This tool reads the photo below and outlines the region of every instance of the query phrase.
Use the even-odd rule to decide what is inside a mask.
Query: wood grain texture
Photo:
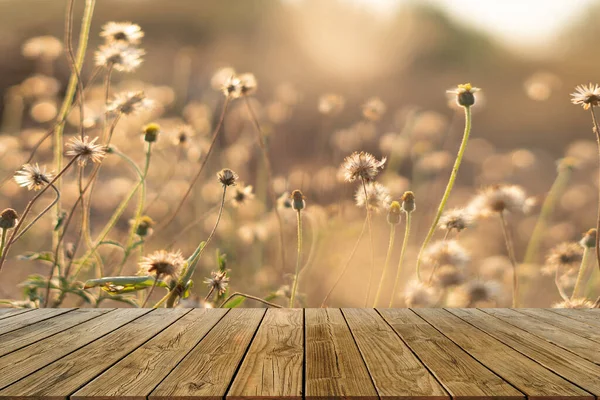
[[[594,400],[594,396],[569,382],[513,349],[447,311],[443,309],[414,309],[414,311],[446,336],[488,368],[510,383],[530,398],[555,400],[568,398],[575,399],[583,399]]]
[[[25,313],[33,311],[33,309],[2,309],[3,312],[0,315],[0,320],[2,320]]]
[[[449,399],[447,393],[432,375],[391,328],[374,309],[341,309],[358,347],[362,355],[379,395],[388,399],[404,399],[408,398],[433,399]]]
[[[339,309],[326,308],[328,309],[305,309],[305,399],[310,400],[343,399],[368,399],[373,400],[379,398],[361,355],[343,316]]]
[[[78,309],[71,312],[27,326],[0,336],[0,356],[2,356],[63,331],[113,310],[114,309]],[[0,365],[2,360],[0,357]]]
[[[588,309],[547,309],[550,311],[568,318],[574,319],[578,321],[583,322],[589,325],[594,326],[598,329],[600,329],[600,315],[593,313],[587,312]]]
[[[302,399],[303,382],[304,334],[304,314],[302,309],[277,309],[273,308],[267,310],[254,339],[236,375],[232,385],[226,397],[232,400],[248,399],[249,400],[270,398],[275,399],[282,398],[298,400]]]
[[[546,322],[540,319],[534,318],[528,314],[522,313],[518,310],[502,309],[496,309],[493,315],[517,327],[525,330],[556,345],[572,352],[588,360],[596,363],[600,362],[600,347],[597,343],[555,325]],[[550,313],[558,318],[563,318],[559,315]],[[575,324],[579,322],[571,320]]]
[[[0,391],[0,398],[22,399],[29,398],[44,400],[64,399],[138,347],[190,311],[189,309],[159,309],[150,312],[70,354],[45,367]]]
[[[574,333],[580,336],[600,344],[600,330],[595,325],[591,325],[585,322],[574,320],[557,314],[545,309],[518,309],[520,313],[524,314],[557,327],[563,330]]]
[[[265,309],[232,309],[182,361],[160,385],[154,389],[148,398],[153,399],[222,399],[225,395],[228,388],[252,340],[265,313]]]
[[[113,399],[144,400],[152,391],[200,341],[227,312],[227,309],[194,309],[149,341],[69,397],[73,400],[92,399]]]
[[[124,309],[110,312],[38,342],[4,356],[0,358],[0,389],[1,389],[59,359],[131,321],[149,312],[147,309]]]
[[[596,396],[600,395],[600,366],[581,358],[538,337],[494,317],[495,309],[480,310],[474,309],[457,309],[449,311],[525,355]]]
[[[42,309],[32,313],[24,313],[8,319],[0,321],[0,335],[8,333],[35,323],[41,321],[72,311],[72,308],[67,308],[63,309]]]
[[[498,400],[503,399],[525,399],[524,395],[470,356],[454,343],[409,309],[378,309],[379,313],[389,323],[405,342],[441,383],[454,399],[482,399],[493,397]]]

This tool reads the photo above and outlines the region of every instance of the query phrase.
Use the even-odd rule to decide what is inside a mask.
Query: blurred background
[[[101,26],[110,21],[130,21],[140,25],[145,33],[141,46],[146,52],[142,66],[132,74],[113,73],[113,92],[140,87],[160,105],[153,112],[121,122],[114,143],[141,163],[144,151],[138,136],[144,123],[157,120],[166,130],[184,121],[196,131],[190,145],[181,151],[165,139],[150,170],[148,199],[162,192],[147,213],[158,222],[172,210],[197,167],[224,98],[215,87],[215,72],[224,67],[255,74],[259,86],[253,100],[268,138],[277,194],[301,188],[307,197],[307,215],[313,214],[305,243],[312,243],[311,262],[300,287],[307,305],[316,307],[336,278],[362,226],[362,211],[352,205],[353,186],[336,180],[337,167],[351,151],[364,150],[389,160],[381,179],[396,200],[406,189],[415,191],[418,208],[404,280],[410,280],[416,254],[444,188],[464,127],[463,115],[444,92],[460,83],[470,82],[483,89],[474,110],[472,138],[450,206],[464,205],[481,186],[498,183],[520,184],[538,203],[531,215],[513,218],[518,260],[522,258],[542,201],[556,178],[556,162],[567,155],[577,159],[577,167],[551,218],[537,262],[543,264],[544,252],[559,242],[578,240],[582,232],[594,226],[597,200],[597,153],[589,115],[568,100],[576,85],[598,80],[596,37],[600,15],[600,0],[529,0],[517,1],[437,0],[423,1],[391,0],[101,0],[96,4],[83,77],[91,76]],[[173,226],[146,245],[144,252],[166,247],[176,237],[176,246],[188,254],[213,226],[213,215],[205,216],[221,195],[213,173],[226,166],[235,170],[243,182],[253,186],[257,198],[244,208],[228,211],[196,281],[197,295],[205,292],[200,280],[215,268],[214,251],[217,247],[228,256],[232,288],[261,296],[284,289],[294,265],[295,215],[287,215],[288,271],[276,267],[277,235],[269,209],[260,154],[243,102],[234,103],[227,115],[224,132],[206,177]],[[28,0],[0,0],[0,27],[0,169],[3,177],[18,169],[37,139],[53,124],[70,72],[63,52],[46,58],[25,45],[29,39],[45,35],[63,39],[66,1]],[[15,256],[26,251],[50,250],[50,216],[20,242],[0,277],[0,297],[19,297],[18,283],[32,273],[46,274],[49,268],[42,263],[17,260]],[[92,217],[96,234],[134,182],[135,174],[120,161],[108,158],[95,195]],[[460,238],[472,254],[473,274],[480,277],[480,265],[506,262],[501,232],[495,222],[485,223]],[[369,252],[362,248],[331,304],[360,305]],[[545,306],[560,299],[551,278],[539,276],[539,268],[523,266],[523,274],[543,280],[541,288],[527,295],[527,306]],[[30,195],[11,181],[0,189],[0,207],[22,208]],[[388,242],[384,215],[376,223],[377,266],[380,272]],[[99,78],[88,97],[89,132],[94,132],[102,82]],[[37,155],[36,162],[51,163],[52,154],[49,140]],[[74,42],[76,42],[84,2],[76,2]],[[134,203],[113,234],[125,234]],[[76,198],[74,175],[65,195],[66,203]],[[191,220],[203,220],[181,238],[176,236]],[[76,134],[78,117],[74,114],[66,134]],[[364,109],[365,103],[375,109],[376,119]],[[126,272],[135,273],[134,259]],[[510,280],[501,273],[493,279]]]

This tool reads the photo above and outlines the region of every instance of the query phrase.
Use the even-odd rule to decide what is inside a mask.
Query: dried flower
[[[557,268],[563,269],[578,268],[581,262],[583,255],[583,250],[579,244],[570,242],[565,242],[559,244],[552,248],[547,257],[544,269],[545,274],[550,274],[556,271]]]
[[[127,72],[131,72],[141,65],[142,61],[142,57],[145,53],[144,49],[140,49],[121,42],[114,42],[109,44],[100,46],[95,54],[95,58],[96,66],[99,66],[109,68],[113,68],[118,71]]]
[[[240,90],[242,95],[249,95],[255,92],[257,88],[257,82],[255,76],[251,73],[243,73],[238,76],[240,86]]]
[[[83,167],[90,161],[94,163],[100,163],[106,154],[106,146],[94,143],[99,139],[97,137],[90,141],[88,136],[85,136],[83,140],[78,137],[72,138],[65,146],[70,149],[65,153],[69,156],[77,157],[78,164]]]
[[[30,190],[40,190],[53,179],[53,173],[47,173],[45,166],[41,167],[36,163],[35,165],[31,164],[25,164],[20,170],[16,172],[14,178],[17,184],[22,187],[26,187]]]
[[[290,197],[292,200],[292,207],[295,211],[299,211],[305,208],[306,207],[305,198],[300,190],[294,190],[291,195]]]
[[[252,185],[245,186],[241,184],[235,187],[233,196],[231,200],[232,202],[232,206],[236,207],[240,207],[244,205],[248,201],[254,199],[253,189]]]
[[[227,290],[230,279],[227,275],[227,271],[211,271],[211,278],[206,278],[204,282],[208,285],[211,291],[216,291],[220,295],[224,294]]]
[[[374,156],[366,152],[356,152],[345,158],[345,159],[341,166],[344,174],[345,181],[352,182],[358,179],[362,179],[364,182],[368,182],[372,181],[383,167],[386,161],[385,156],[381,161],[377,160]]]
[[[444,213],[440,218],[438,226],[441,229],[449,231],[454,229],[458,232],[463,230],[472,226],[474,221],[474,218],[469,209],[461,208],[455,208]]]
[[[386,110],[386,106],[380,98],[376,97],[368,99],[362,107],[363,116],[367,119],[371,121],[378,121],[382,117]]]
[[[475,95],[473,95],[481,89],[474,87],[469,83],[465,84],[460,84],[454,89],[446,91],[447,93],[456,95],[456,100],[458,105],[464,107],[469,107],[475,104]]]
[[[486,217],[496,213],[501,213],[505,211],[515,213],[520,212],[522,213],[527,212],[528,206],[527,198],[524,191],[521,187],[514,185],[495,185],[484,189],[472,200],[468,207],[468,211],[474,215]]]
[[[466,250],[455,240],[446,240],[444,241],[438,241],[433,243],[425,249],[423,256],[423,260],[426,264],[435,265],[450,265],[461,268],[465,267],[470,260],[470,256]]]
[[[136,235],[142,238],[146,237],[152,234],[153,232],[152,228],[155,224],[151,217],[147,216],[142,216],[139,221],[136,228]],[[130,222],[131,225],[135,224],[135,220],[131,219]]]
[[[377,182],[369,182],[364,187],[360,184],[355,193],[355,197],[356,205],[360,208],[368,207],[371,210],[375,212],[379,212],[383,209],[388,209],[391,199],[388,189]]]
[[[318,110],[321,114],[328,115],[334,115],[340,113],[343,109],[345,104],[345,100],[342,96],[335,94],[325,94],[319,98]]]
[[[401,206],[399,202],[397,201],[392,201],[389,208],[388,213],[387,219],[388,223],[393,224],[399,224],[401,220]]]
[[[108,43],[117,42],[123,42],[132,45],[138,45],[144,36],[144,33],[139,25],[128,22],[113,22],[111,21],[102,26],[102,30],[100,36],[105,38]]]
[[[576,105],[581,105],[586,111],[591,107],[598,106],[600,103],[600,86],[596,84],[589,83],[589,85],[580,85],[576,87],[576,92],[572,93],[571,96],[572,97],[571,102]]]
[[[405,302],[408,307],[431,307],[436,305],[437,299],[436,292],[434,288],[426,285],[418,281],[415,280],[408,283],[405,290]]]
[[[401,199],[402,199],[402,208],[404,212],[409,213],[413,212],[416,208],[415,197],[413,192],[411,191],[406,191],[403,195]]]
[[[582,247],[587,248],[595,248],[596,246],[596,236],[597,232],[596,229],[589,229],[584,235],[582,239],[581,239],[579,243]]]
[[[143,128],[144,141],[148,143],[153,143],[157,141],[158,140],[158,136],[161,131],[161,126],[156,123],[150,123]]]
[[[11,208],[7,208],[0,213],[0,229],[6,230],[14,228],[18,222],[18,215],[15,210]]]
[[[224,81],[221,91],[228,97],[232,99],[239,98],[242,94],[242,84],[239,78],[232,74],[229,78]]]
[[[225,187],[231,186],[235,186],[236,182],[239,177],[238,176],[235,172],[230,169],[222,169],[217,175],[219,182]]]
[[[117,113],[125,115],[133,115],[141,111],[149,109],[153,106],[153,102],[149,99],[147,99],[143,91],[138,91],[136,92],[126,92],[117,94],[114,99],[107,107],[107,111],[110,113]]]
[[[150,255],[143,258],[140,263],[139,266],[141,272],[147,274],[155,274],[156,277],[168,277],[175,278],[179,273],[185,262],[185,261],[180,251],[174,252],[168,252],[164,250],[159,250]]]
[[[566,300],[562,302],[556,303],[552,305],[552,308],[565,308],[569,309],[584,308],[594,308],[594,303],[584,298],[575,298],[570,300]]]

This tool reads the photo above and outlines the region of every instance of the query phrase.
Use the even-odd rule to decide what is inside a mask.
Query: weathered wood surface
[[[587,399],[600,398],[600,312],[584,310],[526,309],[303,309],[108,309],[12,310],[0,309],[0,399],[125,399],[129,400],[156,399],[380,399],[466,400]]]

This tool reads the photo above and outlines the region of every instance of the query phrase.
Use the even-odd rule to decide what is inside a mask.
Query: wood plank
[[[570,351],[588,360],[596,363],[600,362],[600,347],[597,343],[551,324],[523,313],[518,312],[518,310],[502,309],[495,309],[493,315],[515,326],[544,339],[551,343]],[[574,324],[578,321],[572,321]]]
[[[338,308],[314,309],[305,309],[305,399],[310,400],[347,399],[368,399],[373,400],[379,398],[361,355],[343,316]]]
[[[231,310],[181,362],[158,387],[154,389],[148,398],[153,399],[221,399],[225,396],[227,390],[258,328],[265,313],[265,309],[236,309]]]
[[[190,311],[190,309],[158,309],[150,312],[91,343],[43,368],[19,381],[0,391],[0,398],[23,399],[55,400],[64,399],[107,369]]]
[[[302,309],[278,309],[272,308],[267,310],[266,314],[238,371],[226,398],[233,400],[248,399],[281,398],[302,400],[303,368],[304,348],[303,344],[304,336],[304,318]]]
[[[600,343],[600,331],[593,325],[579,321],[575,321],[569,318],[557,314],[545,309],[518,309],[519,312],[569,332],[575,333],[580,336],[595,342]]]
[[[37,323],[0,336],[0,357],[19,349],[63,331],[79,324],[97,317],[114,309],[77,309],[68,313],[46,320]]]
[[[25,313],[33,311],[33,309],[6,309],[9,310],[1,314],[0,315],[0,320],[1,320],[19,315]]]
[[[149,312],[149,309],[122,309],[110,312],[26,347],[11,353],[0,358],[0,389],[1,389],[59,359],[137,318]]]
[[[525,355],[596,396],[600,396],[600,366],[583,359],[536,336],[494,317],[495,310],[491,309],[480,310],[474,309],[449,309],[449,311]]]
[[[495,400],[506,399],[523,399],[526,397],[511,385],[485,367],[466,353],[452,341],[443,335],[428,323],[409,309],[379,309],[378,311],[433,374],[449,393],[454,398],[485,399],[493,396]]]
[[[443,309],[414,309],[413,311],[419,315],[481,363],[531,398],[551,400],[563,399],[567,397],[574,399],[584,399],[593,400],[595,397],[552,372],[532,360],[447,311]]]
[[[71,400],[127,398],[129,400],[144,400],[152,391],[171,371],[200,341],[227,312],[227,309],[194,309],[149,341],[72,395]]]
[[[365,362],[371,377],[380,396],[391,399],[404,399],[408,397],[418,397],[422,399],[450,399],[442,387],[414,354],[374,309],[341,309]]]
[[[73,308],[65,308],[63,309],[39,309],[32,312],[24,313],[17,316],[0,322],[0,335],[2,335],[33,324],[74,310]]]
[[[583,322],[595,327],[595,329],[600,329],[600,315],[593,313],[587,312],[586,309],[547,309],[550,311],[561,315],[568,318],[574,319],[578,321]]]

